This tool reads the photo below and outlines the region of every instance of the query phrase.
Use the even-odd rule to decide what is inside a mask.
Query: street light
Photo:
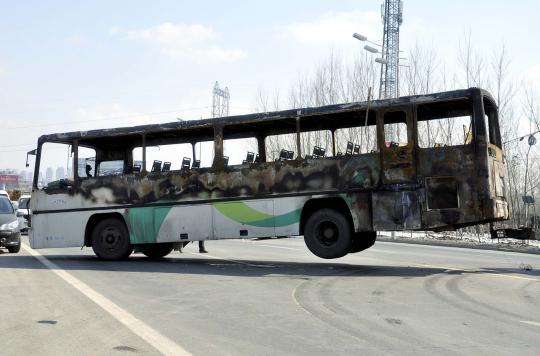
[[[378,53],[379,51],[379,50],[375,48],[368,45],[365,45],[364,48],[366,51],[373,53]]]
[[[367,37],[358,33],[354,33],[353,36],[355,38],[361,41],[367,41]]]
[[[368,40],[367,36],[361,35],[363,34],[355,33],[351,36],[354,38],[363,42],[367,42],[379,47],[381,47],[383,46],[379,44]]]
[[[386,59],[382,58],[376,58],[375,61],[376,62],[380,64],[383,64],[385,65],[389,62]]]

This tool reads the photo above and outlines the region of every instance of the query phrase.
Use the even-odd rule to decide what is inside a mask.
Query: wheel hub
[[[339,237],[339,231],[337,225],[330,221],[325,221],[318,224],[316,231],[316,237],[319,242],[323,245],[329,247],[333,245],[338,241]]]

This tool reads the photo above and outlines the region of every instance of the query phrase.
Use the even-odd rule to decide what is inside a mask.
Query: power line
[[[27,126],[7,127],[2,128],[2,130],[27,129],[38,127],[48,127],[60,125],[73,124],[93,122],[104,121],[117,120],[148,115],[157,115],[173,113],[181,111],[186,111],[208,109],[209,107],[208,105],[203,107],[197,107],[178,109],[158,112],[144,113],[111,117],[98,119],[84,120],[70,121],[66,121],[44,124],[36,124]]]

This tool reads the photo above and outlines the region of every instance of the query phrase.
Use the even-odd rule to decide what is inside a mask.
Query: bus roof
[[[141,134],[145,132],[147,144],[157,143],[164,144],[168,141],[177,143],[182,142],[210,141],[214,139],[214,127],[220,125],[224,127],[223,134],[226,139],[249,137],[260,135],[266,136],[294,132],[296,127],[296,117],[301,118],[301,131],[313,131],[331,127],[340,128],[358,126],[358,122],[362,117],[365,121],[365,113],[369,102],[354,102],[348,103],[249,114],[208,119],[204,119],[114,128],[51,134],[41,136],[38,142],[70,143],[77,138],[80,145],[91,145],[95,142],[118,144],[117,140],[121,138],[127,142],[132,141],[134,146],[140,143]],[[466,89],[372,101],[369,105],[370,110],[395,107],[413,104],[422,104],[440,101],[457,100],[471,98],[474,90],[494,101],[486,90],[475,88]],[[373,124],[375,119],[374,115],[368,115],[368,123]]]

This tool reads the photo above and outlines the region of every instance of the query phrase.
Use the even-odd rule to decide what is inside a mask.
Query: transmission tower
[[[383,33],[382,56],[386,62],[382,67],[380,81],[380,89],[379,96],[381,99],[399,97],[399,28],[403,20],[403,0],[385,0],[381,7],[381,14],[384,27]]]
[[[214,118],[228,116],[229,114],[229,106],[230,96],[228,88],[221,89],[217,80],[213,89],[213,94],[212,117]]]

